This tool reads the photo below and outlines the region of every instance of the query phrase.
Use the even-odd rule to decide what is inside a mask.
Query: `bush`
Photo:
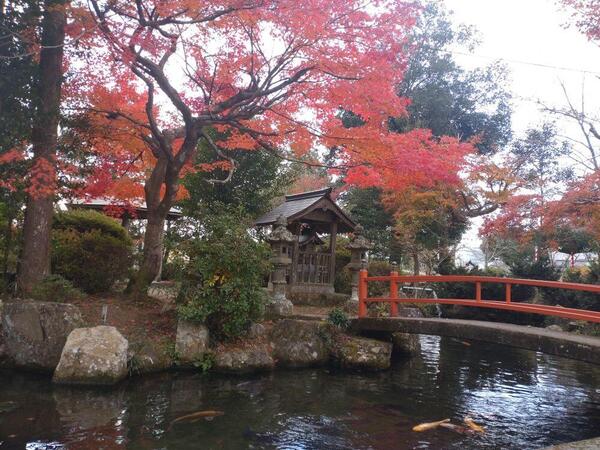
[[[202,236],[187,242],[186,246],[189,262],[184,271],[178,309],[179,316],[183,319],[206,324],[213,335],[222,340],[234,339],[242,335],[248,329],[250,324],[261,316],[266,300],[266,292],[261,288],[263,277],[270,270],[268,246],[252,239],[246,231],[250,223],[238,210],[225,210],[224,206],[221,211],[206,218]]]
[[[560,273],[553,265],[548,256],[542,256],[536,260],[531,255],[523,255],[520,257],[515,257],[513,261],[508,261],[512,277],[518,278],[554,281],[559,279]],[[535,295],[537,301],[545,303],[549,301],[552,303],[551,296],[549,296],[547,291],[537,289],[531,286],[517,286],[513,286],[513,296],[517,301],[521,299],[525,301],[533,299]]]
[[[349,327],[350,323],[349,319],[347,315],[342,308],[337,307],[332,309],[329,313],[328,318],[328,322],[337,328],[341,330],[345,330]]]
[[[96,293],[108,291],[115,282],[126,275],[130,267],[132,251],[132,242],[124,228],[115,220],[100,213],[92,211],[73,211],[65,213],[58,214],[54,223],[52,235],[52,272],[59,275],[72,282],[74,286],[88,293]]]
[[[475,283],[436,283],[433,287],[436,291],[438,298],[475,299]],[[475,266],[460,266],[458,267],[449,267],[440,275],[457,275],[502,277],[504,274],[494,269],[482,270]],[[500,284],[484,283],[482,286],[482,298],[488,300],[494,300],[501,301],[505,299],[505,290],[504,285]],[[521,297],[513,291],[513,299],[518,302]]]
[[[600,311],[600,301],[598,301],[598,294],[590,292],[574,291],[560,289],[554,290],[552,297],[552,304],[558,304],[565,307],[591,310],[596,311]],[[590,284],[600,284],[600,263],[597,261],[591,262],[589,268],[583,269],[569,269],[563,273],[562,281],[567,282]]]
[[[74,287],[72,283],[59,275],[50,275],[33,287],[30,296],[35,300],[47,302],[59,302],[61,303],[82,298],[83,294],[81,291]]]

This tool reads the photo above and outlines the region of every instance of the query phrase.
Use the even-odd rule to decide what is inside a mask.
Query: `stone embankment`
[[[204,325],[178,322],[175,340],[160,348],[150,342],[130,342],[113,326],[86,327],[78,307],[68,304],[20,301],[0,305],[0,365],[5,368],[34,370],[53,374],[53,382],[60,384],[89,385],[113,385],[132,375],[175,369],[210,370],[217,372],[242,374],[284,368],[298,368],[330,365],[349,370],[383,370],[389,367],[393,348],[396,353],[407,354],[416,351],[413,343],[407,343],[409,339],[395,337],[393,343],[347,335],[324,321],[291,319],[285,319],[252,325],[246,337],[238,342],[227,344],[212,342],[209,331]]]

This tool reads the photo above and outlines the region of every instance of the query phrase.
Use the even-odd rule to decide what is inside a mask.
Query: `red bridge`
[[[403,303],[426,303],[456,305],[485,308],[489,308],[539,314],[600,323],[600,311],[593,311],[555,306],[517,302],[512,302],[511,287],[515,285],[521,285],[598,293],[600,295],[600,285],[593,285],[563,282],[495,277],[473,276],[400,276],[397,272],[393,272],[388,276],[368,276],[367,269],[362,269],[359,275],[359,318],[367,318],[367,305],[373,303],[390,303],[390,315],[394,317],[398,316],[398,304]],[[473,283],[475,287],[475,299],[418,298],[400,298],[398,292],[398,285],[408,283]],[[497,283],[505,285],[505,297],[504,301],[482,299],[482,285],[486,283]],[[389,282],[389,297],[368,297],[368,282]]]

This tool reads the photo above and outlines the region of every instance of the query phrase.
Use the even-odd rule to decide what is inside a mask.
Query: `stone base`
[[[286,299],[282,299],[276,300],[274,299],[266,305],[265,310],[265,315],[268,317],[273,318],[289,316],[293,314],[293,306],[292,302]]]

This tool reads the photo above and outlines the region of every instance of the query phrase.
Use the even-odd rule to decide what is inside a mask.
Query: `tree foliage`
[[[246,230],[250,222],[239,209],[223,207],[220,213],[206,218],[202,231],[195,239],[188,241],[186,250],[189,260],[184,272],[183,284],[179,299],[178,311],[180,316],[187,320],[205,323],[218,339],[234,339],[247,330],[250,324],[261,316],[266,299],[266,294],[261,287],[270,267],[268,260],[269,250],[267,246],[252,239]]]
[[[468,217],[490,213],[509,196],[509,174],[491,162],[489,156],[505,146],[510,138],[511,111],[509,93],[504,87],[507,75],[506,67],[494,65],[482,70],[468,71],[456,62],[452,53],[453,48],[460,46],[470,49],[476,46],[476,33],[468,27],[454,27],[450,20],[450,14],[436,2],[426,2],[421,13],[409,35],[407,45],[410,49],[405,74],[397,88],[398,96],[410,98],[407,115],[389,119],[390,130],[401,133],[427,128],[435,138],[450,136],[464,140],[472,140],[470,148],[452,146],[449,150],[445,177],[438,177],[434,168],[424,163],[421,170],[424,177],[433,175],[428,183],[414,183],[412,179],[407,183],[401,171],[373,169],[369,171],[359,169],[345,178],[346,183],[352,184],[345,197],[349,207],[361,223],[365,222],[367,232],[372,229],[370,238],[375,241],[377,254],[388,255],[390,246],[399,243],[405,254],[417,258],[419,252],[437,249],[439,262],[450,260],[448,247],[457,242],[466,228]],[[356,129],[362,124],[356,115],[346,113],[344,117],[349,128]],[[420,165],[420,160],[415,156],[409,164]],[[468,177],[458,177],[459,172],[467,173]],[[387,159],[393,161],[393,150]]]

